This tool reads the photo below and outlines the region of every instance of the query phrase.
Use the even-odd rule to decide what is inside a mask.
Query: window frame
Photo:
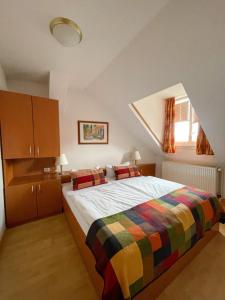
[[[193,107],[191,103],[189,98],[187,97],[178,97],[180,98],[175,98],[175,105],[183,102],[187,102],[185,100],[187,99],[188,105],[188,109],[189,133],[189,140],[187,142],[181,141],[180,142],[175,140],[175,146],[179,148],[185,147],[186,148],[195,148],[196,144],[196,141],[192,141],[192,134],[193,116]],[[175,137],[175,132],[174,134],[174,139]],[[177,123],[176,121],[175,123]]]

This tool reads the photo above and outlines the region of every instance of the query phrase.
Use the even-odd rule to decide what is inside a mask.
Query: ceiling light
[[[81,30],[77,24],[71,20],[66,18],[61,17],[57,17],[50,22],[50,29],[51,33],[56,39],[59,43],[66,47],[70,47],[75,46],[75,45],[80,43],[82,39],[82,34]]]

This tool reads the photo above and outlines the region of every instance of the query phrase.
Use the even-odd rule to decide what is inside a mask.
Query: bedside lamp
[[[137,151],[134,151],[133,157],[134,159],[135,165],[137,165],[137,162],[142,159],[141,158],[139,151],[135,150]]]
[[[61,154],[60,157],[58,157],[56,161],[56,165],[60,165],[60,174],[64,173],[63,172],[63,171],[62,169],[64,165],[68,165],[68,161],[66,156],[65,154]]]

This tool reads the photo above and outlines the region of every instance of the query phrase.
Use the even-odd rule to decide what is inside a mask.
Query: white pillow
[[[115,173],[112,165],[108,164],[106,166],[106,176],[109,178],[115,178]]]
[[[130,165],[130,161],[128,161],[123,163],[118,165],[116,166],[129,166]]]

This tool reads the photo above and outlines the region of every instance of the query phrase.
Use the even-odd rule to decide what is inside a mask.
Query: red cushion
[[[72,173],[72,176],[73,190],[76,190],[85,188],[102,184],[107,183],[107,181],[105,178],[104,174],[104,170],[102,169],[96,170],[87,169],[83,170],[79,170],[75,172]]]
[[[115,175],[117,180],[118,180],[126,178],[140,176],[140,173],[137,166],[114,166]]]

